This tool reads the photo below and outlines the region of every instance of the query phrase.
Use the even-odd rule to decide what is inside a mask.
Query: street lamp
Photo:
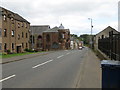
[[[93,44],[92,39],[92,29],[93,27],[92,22],[92,18],[89,18],[87,19],[91,21],[91,38],[90,43],[92,49],[92,42]]]

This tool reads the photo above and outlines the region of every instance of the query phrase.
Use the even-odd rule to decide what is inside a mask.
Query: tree
[[[84,43],[85,44],[87,44],[88,46],[90,39],[90,35],[88,34],[82,34],[84,35],[80,35],[80,37]]]

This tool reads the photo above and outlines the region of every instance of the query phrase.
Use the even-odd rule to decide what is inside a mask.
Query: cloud
[[[29,0],[6,0],[2,1],[2,6],[10,10],[19,14],[28,20],[33,25],[38,24],[36,25],[45,24],[52,26],[50,27],[58,26],[61,22],[67,29],[68,27],[71,31],[71,33],[79,34],[84,33],[89,33],[90,31],[90,21],[87,19],[90,18],[88,17],[93,18],[94,31],[95,29],[94,33],[98,33],[101,30],[105,28],[110,25],[114,28],[117,29],[117,16],[118,0],[68,0],[70,1],[66,0],[33,0],[35,1]]]

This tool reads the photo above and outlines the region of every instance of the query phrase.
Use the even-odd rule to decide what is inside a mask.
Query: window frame
[[[16,36],[15,35],[15,31],[13,29],[11,32],[12,37]]]
[[[4,14],[3,16],[3,20],[6,21],[7,17],[8,16]]]
[[[26,38],[28,38],[28,33],[26,33]]]
[[[16,49],[15,48],[14,46],[15,46],[13,42],[12,45],[12,50]]]
[[[7,37],[7,29],[4,29],[4,37]]]
[[[20,35],[18,33],[18,40],[20,40]]]
[[[7,49],[7,43],[4,43],[4,50],[6,53]]]

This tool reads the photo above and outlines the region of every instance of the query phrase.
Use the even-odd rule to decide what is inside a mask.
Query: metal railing
[[[114,32],[112,31],[109,33],[109,37],[107,38],[103,38],[98,40],[98,49],[100,50],[105,54],[112,60],[119,60],[120,62],[120,33],[116,34],[112,33]]]

